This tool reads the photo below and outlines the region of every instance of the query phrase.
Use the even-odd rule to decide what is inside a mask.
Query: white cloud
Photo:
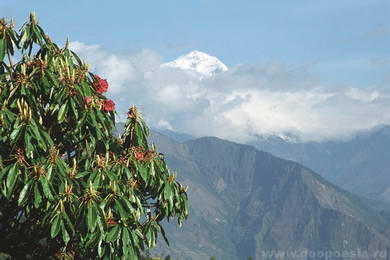
[[[332,138],[345,138],[363,129],[390,122],[390,89],[386,87],[372,87],[368,89],[334,86],[323,86],[320,80],[302,67],[295,68],[279,64],[272,64],[261,66],[241,65],[210,78],[200,79],[180,69],[160,68],[161,58],[155,51],[147,50],[131,54],[117,54],[104,51],[98,46],[75,42],[70,46],[90,63],[93,71],[107,78],[110,84],[109,96],[117,102],[118,110],[122,117],[133,103],[140,107],[149,124],[154,127],[163,127],[173,130],[190,133],[196,136],[212,135],[244,142],[259,134],[294,134],[306,140],[320,140]]]
[[[379,90],[368,90],[352,88],[347,92],[346,91],[346,95],[355,100],[357,100],[361,102],[370,103],[374,101],[381,96],[380,95],[378,91]]]
[[[70,43],[70,47],[73,51],[78,52],[95,52],[99,50],[100,48],[100,46],[98,45],[88,45],[84,43],[78,41],[74,41]]]

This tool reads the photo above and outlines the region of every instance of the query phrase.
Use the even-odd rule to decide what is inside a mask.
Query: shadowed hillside
[[[353,138],[345,141],[307,142],[298,143],[285,141],[279,138],[260,138],[255,142],[251,143],[257,148],[269,152],[277,156],[299,162],[319,173],[328,180],[349,191],[366,197],[390,201],[390,126],[382,126],[359,134]]]
[[[260,260],[264,251],[274,250],[323,251],[352,251],[364,248],[370,252],[389,250],[390,242],[387,237],[388,223],[382,216],[366,206],[361,200],[329,183],[317,174],[297,163],[275,157],[268,153],[259,151],[249,146],[237,144],[212,137],[196,139],[185,143],[179,143],[168,137],[154,132],[152,140],[160,151],[166,154],[168,165],[179,172],[180,180],[188,185],[191,210],[188,222],[181,229],[172,229],[168,226],[171,242],[169,250],[162,244],[158,251],[163,251],[180,259],[206,259],[213,254],[219,259],[247,259],[250,255]]]

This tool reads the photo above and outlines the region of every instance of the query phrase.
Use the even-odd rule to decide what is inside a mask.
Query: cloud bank
[[[332,139],[347,138],[361,130],[390,123],[390,88],[385,84],[363,88],[348,86],[335,86],[323,85],[320,80],[302,67],[291,67],[280,64],[271,64],[262,66],[246,65],[239,65],[209,78],[200,79],[196,74],[178,69],[160,67],[163,58],[151,50],[143,50],[137,53],[110,53],[95,45],[89,45],[79,42],[72,42],[71,48],[90,64],[92,71],[108,79],[110,85],[109,96],[116,101],[118,112],[123,119],[128,108],[133,104],[138,105],[150,126],[157,128],[165,128],[198,136],[215,136],[241,142],[251,141],[258,135],[292,135],[306,141],[311,140],[319,141]]]

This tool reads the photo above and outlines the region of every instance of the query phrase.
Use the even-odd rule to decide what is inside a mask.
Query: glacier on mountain
[[[228,67],[217,58],[206,53],[195,50],[185,55],[180,56],[180,57],[173,61],[162,64],[161,67],[172,68],[176,68],[180,69],[194,72],[199,75],[200,78],[207,78],[212,76],[220,72],[224,72],[228,70]]]

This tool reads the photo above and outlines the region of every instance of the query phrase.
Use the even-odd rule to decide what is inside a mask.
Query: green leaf
[[[131,239],[133,243],[134,246],[129,248],[131,249],[129,250],[133,251],[129,253],[131,254],[134,254],[135,253],[134,251],[134,247],[138,247],[139,243],[139,235],[135,233],[137,233],[137,230],[140,234],[140,232],[137,228],[136,231],[136,232],[131,232]],[[145,238],[143,236],[141,232],[142,237],[143,237],[142,240]]]
[[[139,238],[144,239],[144,235],[142,233],[139,229],[135,229],[135,233]]]
[[[25,134],[24,137],[25,145],[25,149],[27,157],[30,158],[32,157],[34,149],[31,143],[31,135],[27,134]]]
[[[188,215],[189,203],[187,195],[183,198],[182,199],[184,202],[185,212],[183,212],[187,215]]]
[[[75,175],[75,178],[78,179],[84,177],[89,174],[91,173],[87,171],[83,172],[81,172]]]
[[[62,218],[61,220],[60,215],[57,215],[54,220],[51,227],[51,237],[53,238],[57,236],[60,230],[60,229],[62,222]]]
[[[122,199],[122,201],[125,205],[127,209],[127,211],[128,209],[130,213],[134,212],[134,209],[132,205],[131,204],[131,203],[126,196],[124,196],[120,199]]]
[[[126,256],[130,255],[129,254],[129,247],[131,247],[131,241],[129,232],[127,228],[124,228],[122,231],[122,238],[123,250],[123,254]]]
[[[11,168],[8,173],[6,184],[7,190],[7,198],[11,198],[10,197],[13,191],[17,178],[19,174],[19,168],[17,163],[15,163]]]
[[[49,182],[48,182],[46,177],[41,177],[39,180],[42,186],[43,191],[46,198],[50,200],[53,200],[54,198],[52,194]]]
[[[97,217],[97,211],[96,206],[94,203],[92,206],[88,208],[87,219],[88,228],[92,233],[95,230],[97,222],[96,223]]]
[[[78,113],[77,109],[76,104],[72,98],[70,101],[70,106],[74,115],[77,120],[79,116]]]
[[[127,178],[130,179],[132,178],[132,175],[129,169],[128,168],[124,168],[126,175]]]
[[[138,145],[143,147],[144,149],[148,150],[147,140],[145,135],[139,123],[136,123],[135,126],[135,131],[137,138]]]
[[[9,33],[6,38],[7,46],[8,50],[11,55],[14,55],[15,52],[13,39],[11,38],[13,38]]]
[[[120,233],[121,228],[119,227],[121,226],[117,225],[116,226],[112,228],[108,234],[107,233],[106,239],[108,242],[115,241],[118,237]]]
[[[6,53],[6,49],[7,49],[5,37],[1,38],[0,39],[0,62],[2,62],[4,58]]]
[[[102,245],[102,241],[101,240],[98,244],[98,254],[101,259],[104,254],[105,252],[105,247],[106,246]]]
[[[17,125],[11,133],[10,137],[11,141],[15,141],[17,137],[18,137],[20,132],[22,128],[22,125]]]
[[[70,229],[71,229],[73,233],[75,233],[75,229],[73,224],[71,220],[65,211],[61,213],[61,214],[63,218],[64,220],[65,218],[66,223]]]
[[[48,71],[48,75],[53,85],[57,86],[57,88],[60,84],[58,78],[54,75],[56,74],[54,74],[50,71]]]
[[[9,165],[5,167],[6,168],[1,169],[0,176],[0,181],[2,181],[5,176],[6,176],[9,171],[10,168],[14,166],[13,165]]]
[[[42,37],[43,41],[44,39],[45,33],[43,29],[38,25],[36,25],[36,29],[37,28],[39,32]]]
[[[143,132],[146,137],[150,135],[150,132],[148,127],[144,120],[141,119],[141,123],[143,130]]]
[[[36,25],[32,25],[31,27],[34,35],[36,37],[34,37],[36,41],[35,42],[40,45],[42,45],[42,42],[43,38],[41,34],[39,29],[38,29]]]
[[[64,103],[60,108],[60,109],[57,116],[57,120],[59,123],[63,122],[64,118],[65,120],[65,115],[67,111],[68,105],[67,107],[67,103]]]
[[[51,138],[47,132],[45,131],[41,131],[42,136],[45,138],[46,142],[47,143],[51,146],[55,145],[54,144],[53,140]]]
[[[89,176],[88,181],[87,179],[87,183],[91,183],[90,182],[94,183],[95,179],[96,178],[98,177],[98,173],[99,172],[96,171],[92,172]]]
[[[112,170],[107,171],[107,175],[112,182],[116,182],[118,179],[117,175],[115,174],[114,170],[110,169]]]
[[[39,189],[38,184],[39,183],[35,183],[34,188],[34,206],[35,208],[39,208],[40,205],[42,201],[42,196]]]
[[[27,196],[28,198],[27,194],[28,196],[30,192],[31,183],[32,185],[32,180],[29,180],[25,185],[21,191],[19,195],[18,201],[18,205],[20,206],[25,203]]]
[[[20,43],[23,48],[24,48],[25,42],[29,40],[29,29],[28,27],[30,26],[26,25],[23,29],[22,35],[19,41],[19,45]]]
[[[94,112],[90,112],[92,113],[88,113],[88,118],[90,123],[96,128],[98,128],[98,124],[96,120],[96,117]]]
[[[139,174],[141,177],[145,182],[146,183],[148,183],[149,178],[149,174],[148,170],[145,165],[141,164],[143,163],[137,163],[136,161],[135,165],[139,173]]]
[[[70,239],[69,233],[67,231],[63,222],[61,221],[60,225],[61,227],[62,236],[63,240],[65,243],[67,245]]]
[[[121,204],[118,198],[117,200],[115,200],[116,211],[117,210],[118,210],[122,220],[123,218],[124,220],[128,218],[129,216],[128,211],[127,213]]]
[[[47,180],[50,181],[52,176],[53,168],[52,164],[51,166],[50,164],[47,168]]]
[[[39,144],[39,146],[43,149],[47,149],[47,142],[44,141],[38,126],[35,121],[35,120],[32,119],[30,122],[30,129],[32,130],[32,134],[35,138]],[[29,132],[31,132],[30,130]]]
[[[41,80],[42,87],[43,86],[46,88],[50,88],[50,84],[48,78],[46,77],[42,77]]]
[[[148,247],[152,247],[153,245],[153,232],[150,225],[147,225],[146,228],[146,240]]]
[[[169,183],[166,183],[164,187],[164,190],[163,191],[165,199],[169,200],[171,202],[173,198],[172,189]]]
[[[149,166],[149,173],[151,176],[155,176],[155,172],[154,161],[150,161]]]
[[[96,243],[98,240],[100,236],[99,233],[95,232],[93,233],[89,236],[87,241],[85,245],[87,247],[89,247],[93,245],[96,245]]]

